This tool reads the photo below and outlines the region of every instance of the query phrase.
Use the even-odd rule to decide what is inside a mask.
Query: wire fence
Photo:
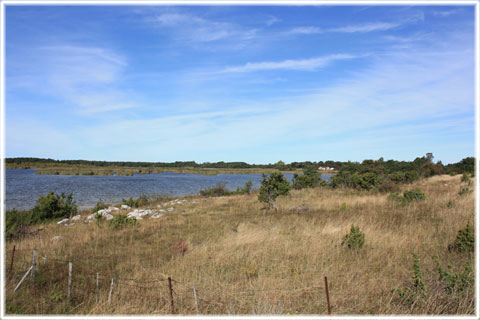
[[[18,248],[14,246],[9,259],[7,254],[7,264],[10,259],[8,271],[8,281],[12,285],[17,283],[10,294],[15,294],[22,286],[26,279],[30,278],[30,288],[35,287],[35,277],[40,278],[41,285],[50,284],[61,287],[68,283],[67,298],[71,300],[74,295],[78,299],[92,299],[93,294],[95,298],[95,303],[99,304],[99,296],[108,296],[108,305],[112,304],[114,293],[118,296],[123,296],[133,290],[140,290],[144,291],[153,290],[157,294],[151,297],[157,300],[160,310],[166,311],[169,305],[169,314],[176,314],[179,310],[175,307],[176,301],[181,301],[183,306],[186,306],[185,299],[192,299],[194,303],[189,306],[186,311],[194,310],[199,314],[199,303],[203,305],[202,312],[208,313],[209,307],[215,305],[228,309],[225,299],[218,299],[218,297],[227,298],[234,301],[242,297],[272,292],[289,295],[325,289],[326,300],[329,314],[331,309],[328,290],[327,277],[324,286],[315,285],[289,288],[253,288],[240,290],[226,287],[220,282],[214,282],[207,288],[166,276],[159,276],[149,279],[138,279],[121,277],[115,272],[108,272],[91,269],[75,259],[59,259],[44,251],[40,252],[33,248]],[[25,254],[15,260],[15,253],[21,252],[25,253],[29,251],[33,253],[32,260],[27,259]],[[73,274],[75,274],[76,284],[74,293],[72,293],[72,282]],[[108,256],[102,256],[103,259],[108,259]],[[279,273],[278,276],[282,276],[286,273]],[[305,275],[314,273],[301,273]]]

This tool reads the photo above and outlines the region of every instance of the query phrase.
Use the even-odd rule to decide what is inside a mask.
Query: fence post
[[[47,259],[47,255],[43,256],[43,263],[45,266]]]
[[[72,262],[69,262],[69,266],[68,283],[68,293],[67,295],[68,299],[71,299],[72,285],[72,271],[73,267]]]
[[[196,290],[195,283],[193,283],[193,291],[195,303],[195,306],[197,314],[199,314],[198,302],[197,298],[197,294]]]
[[[171,311],[173,315],[175,312],[174,305],[173,294],[172,281],[171,277],[168,277],[169,288],[171,304]]]
[[[27,277],[28,275],[32,270],[33,266],[31,266],[25,274],[17,285],[14,290],[14,294],[17,290]]]
[[[108,300],[108,304],[110,305],[111,303],[113,290],[114,284],[114,278],[111,278],[111,283],[109,295]]]
[[[14,258],[15,254],[15,250],[16,246],[14,245],[12,250],[12,254],[10,266],[9,270],[8,279],[9,280],[11,279],[13,267]]]
[[[328,284],[327,278],[325,275],[324,279],[325,283],[325,288],[327,303],[328,310],[328,314],[331,315],[331,311],[329,295]]]
[[[31,276],[30,281],[30,285],[32,285],[33,287],[35,275],[36,263],[36,256],[37,254],[36,249],[33,249],[32,267],[31,273],[30,274]]]
[[[99,276],[100,274],[101,273],[97,272],[96,283],[96,303],[98,303],[98,299],[99,287]]]

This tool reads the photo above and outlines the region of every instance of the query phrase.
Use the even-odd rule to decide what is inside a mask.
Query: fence
[[[324,286],[312,286],[277,289],[271,289],[253,288],[249,290],[238,290],[232,291],[218,284],[215,289],[198,287],[195,283],[187,283],[174,279],[170,276],[163,276],[159,278],[142,280],[120,277],[118,275],[97,270],[93,270],[72,259],[66,260],[49,257],[45,252],[39,255],[36,249],[19,249],[14,245],[11,253],[7,279],[9,283],[17,283],[10,294],[16,294],[25,285],[26,279],[30,276],[29,287],[33,288],[36,284],[35,277],[41,274],[40,286],[47,282],[57,287],[58,284],[67,283],[66,297],[70,302],[73,298],[95,297],[95,304],[100,304],[103,297],[107,304],[111,306],[116,292],[118,297],[134,290],[153,290],[157,293],[155,301],[159,310],[166,314],[175,314],[179,313],[175,303],[179,300],[184,300],[188,296],[192,302],[189,311],[199,314],[203,313],[208,314],[210,305],[219,305],[225,308],[225,303],[200,294],[209,292],[215,296],[226,297],[235,300],[239,296],[246,296],[261,292],[282,292],[288,294],[296,292],[307,292],[313,290],[318,291],[324,289],[328,314],[331,315],[331,308],[327,276],[324,277]],[[29,268],[20,272],[14,272],[14,262],[19,252],[32,251],[31,264],[27,262],[26,256],[23,254],[23,266]],[[75,286],[74,273],[78,283],[82,275],[82,286]],[[96,258],[108,260],[108,257],[103,256]],[[42,262],[38,262],[40,256]]]

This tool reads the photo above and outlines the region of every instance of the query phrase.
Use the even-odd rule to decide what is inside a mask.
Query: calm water
[[[260,187],[262,174],[222,174],[215,176],[210,176],[182,173],[156,173],[144,175],[128,176],[81,176],[59,175],[36,175],[33,169],[6,169],[6,209],[31,209],[35,204],[36,200],[40,195],[44,195],[51,191],[58,193],[72,193],[77,204],[80,209],[93,207],[99,200],[108,203],[120,203],[123,198],[132,197],[136,198],[143,194],[151,195],[155,194],[171,196],[179,196],[197,194],[202,190],[214,186],[219,182],[225,183],[228,190],[236,190],[237,187],[242,188],[247,181],[252,180],[254,190]],[[291,181],[293,174],[285,174],[286,178]],[[328,179],[330,175],[322,175],[323,179]]]

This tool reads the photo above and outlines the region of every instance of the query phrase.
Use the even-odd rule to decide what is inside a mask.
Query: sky
[[[241,161],[256,164],[301,161],[359,161],[379,158],[411,161],[430,152],[445,165],[475,155],[474,6],[388,6],[366,5],[336,6],[331,5],[299,6],[168,5],[146,6],[53,6],[5,5],[5,156],[116,161],[151,161],[155,162],[194,161],[198,162]]]

